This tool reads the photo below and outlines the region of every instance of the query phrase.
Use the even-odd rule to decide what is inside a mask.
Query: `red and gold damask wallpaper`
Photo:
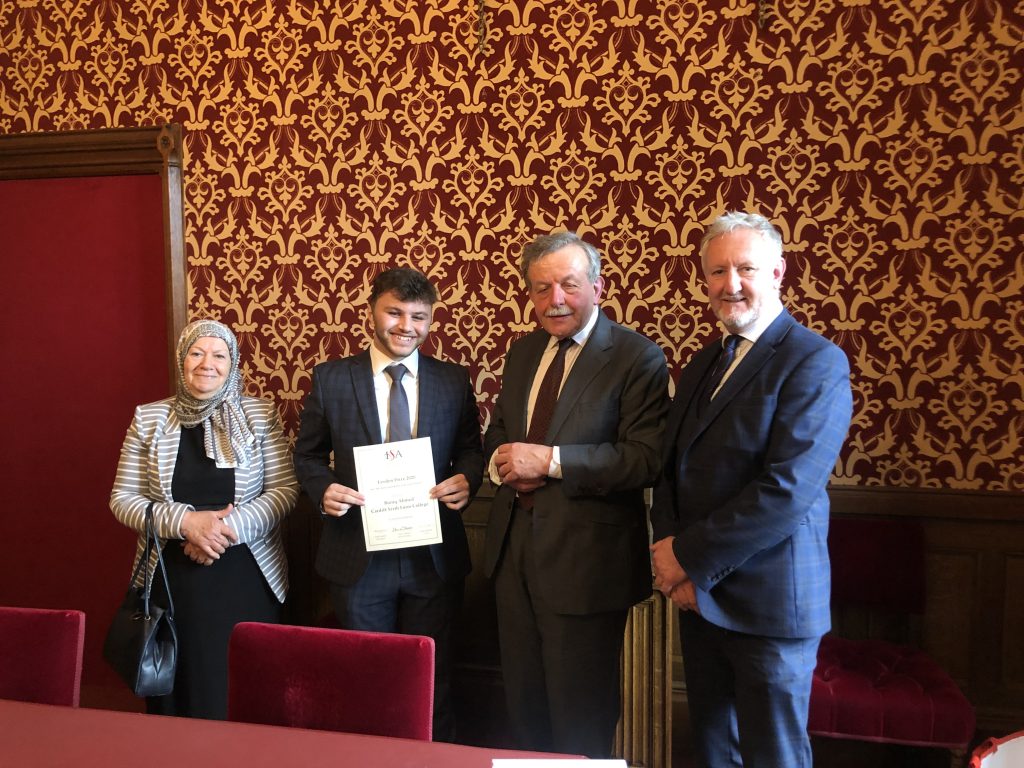
[[[725,209],[757,209],[781,226],[787,243],[786,302],[800,319],[841,345],[852,360],[855,418],[833,480],[839,484],[1024,491],[1024,255],[1024,0],[182,0],[1,0],[0,5],[0,133],[179,123],[184,126],[190,313],[223,319],[240,335],[250,392],[276,400],[293,431],[314,363],[363,348],[367,338],[364,305],[371,276],[392,265],[410,264],[432,275],[441,290],[429,351],[471,367],[485,419],[498,392],[508,342],[534,325],[515,267],[520,246],[537,233],[572,227],[604,250],[605,312],[661,344],[675,373],[715,333],[694,255],[703,225]]]

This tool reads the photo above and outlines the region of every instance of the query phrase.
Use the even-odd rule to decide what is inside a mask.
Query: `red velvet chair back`
[[[229,720],[245,722],[431,740],[434,674],[434,641],[429,637],[257,623],[239,623],[232,633],[229,651]]]
[[[82,611],[7,607],[0,607],[0,698],[77,707],[79,703],[84,643],[85,615]]]

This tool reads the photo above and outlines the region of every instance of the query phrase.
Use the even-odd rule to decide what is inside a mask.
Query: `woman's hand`
[[[182,544],[185,555],[198,564],[207,566],[212,565],[215,561],[189,542],[185,540]]]
[[[222,520],[233,511],[233,505],[229,504],[224,509],[198,512],[194,511],[186,512],[180,530],[187,543],[200,554],[212,560],[217,560],[226,549],[238,540],[237,534]],[[189,555],[195,562],[200,562],[196,557]]]

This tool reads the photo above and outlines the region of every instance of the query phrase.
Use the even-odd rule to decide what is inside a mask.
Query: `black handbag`
[[[145,550],[134,570],[128,591],[110,626],[104,643],[103,656],[137,696],[159,696],[168,694],[173,690],[178,648],[173,605],[160,545],[153,522],[151,501],[145,512],[146,538]],[[150,569],[149,563],[154,547],[167,596],[167,608],[151,602],[151,594],[156,568]],[[140,570],[145,570],[143,586],[134,586]]]

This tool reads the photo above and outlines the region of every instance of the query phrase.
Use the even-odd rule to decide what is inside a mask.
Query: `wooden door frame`
[[[177,339],[187,320],[187,271],[185,254],[181,125],[167,124],[162,126],[89,130],[80,131],[0,135],[0,180],[152,174],[161,178],[162,199],[168,360],[172,360]],[[171,385],[173,390],[175,367],[171,365]]]

